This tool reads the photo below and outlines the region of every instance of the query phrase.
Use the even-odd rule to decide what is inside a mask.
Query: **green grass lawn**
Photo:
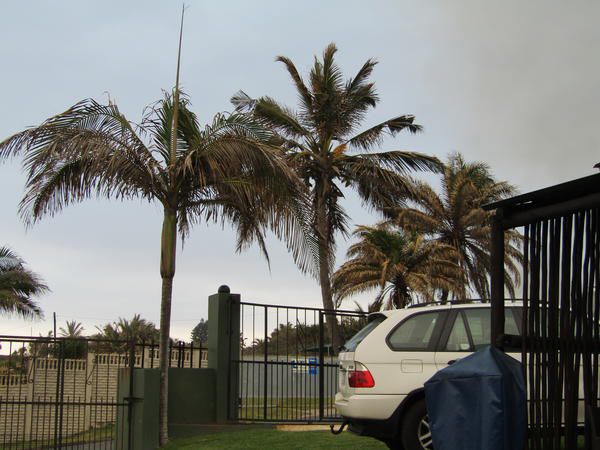
[[[72,444],[92,442],[101,442],[115,438],[115,426],[111,424],[103,426],[99,427],[68,436],[64,436],[62,439],[63,444]],[[0,450],[40,449],[51,448],[54,444],[53,438],[47,438],[49,439],[26,441],[21,441],[12,443],[0,444]]]
[[[304,449],[308,448],[315,449],[326,449],[359,448],[363,450],[386,449],[385,445],[371,438],[359,437],[347,432],[336,436],[327,431],[281,431],[274,428],[243,428],[227,427],[221,430],[209,431],[199,436],[173,440],[164,450],[189,450],[201,448],[214,449]]]
[[[217,427],[203,430],[201,435],[175,439],[162,450],[194,450],[199,448],[214,449],[282,449],[290,450],[295,449],[347,449],[358,448],[366,450],[381,450],[387,448],[384,444],[374,439],[356,436],[348,431],[336,436],[327,431],[282,431],[276,428],[264,426],[258,427],[243,425]],[[580,438],[578,449],[583,449],[583,439]]]

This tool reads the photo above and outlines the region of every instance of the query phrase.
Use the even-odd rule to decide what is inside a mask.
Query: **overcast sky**
[[[308,70],[313,59],[330,41],[339,45],[338,61],[348,78],[371,56],[381,61],[373,75],[382,100],[365,122],[365,127],[399,114],[414,114],[426,131],[415,137],[406,135],[387,141],[384,149],[404,149],[431,153],[443,159],[451,150],[490,164],[498,178],[511,181],[523,192],[594,173],[593,165],[600,161],[600,58],[599,2],[587,1],[355,1],[188,1],[183,48],[182,83],[200,120],[207,121],[218,111],[230,110],[229,97],[241,88],[254,97],[267,94],[293,106],[296,96],[285,71],[273,58],[277,55],[289,55],[303,73]],[[106,102],[108,93],[130,120],[139,121],[144,107],[161,97],[161,91],[173,86],[180,3],[171,1],[107,1],[3,2],[0,13],[1,104],[0,139],[35,124],[88,96]],[[0,245],[10,245],[46,280],[53,292],[39,300],[47,320],[35,321],[1,317],[0,334],[46,333],[51,327],[52,311],[57,312],[59,327],[68,319],[82,322],[88,334],[98,325],[137,313],[158,323],[160,295],[159,244],[162,209],[152,204],[93,200],[74,206],[26,231],[16,212],[25,184],[19,159],[0,165]],[[273,239],[268,243],[273,265],[270,272],[256,248],[236,256],[232,231],[214,225],[197,227],[179,255],[173,300],[173,337],[188,339],[191,328],[207,313],[207,297],[225,282],[244,299],[268,303],[319,306],[321,293],[316,282],[300,274],[282,245]],[[354,223],[369,224],[378,219],[350,195],[345,203]],[[338,265],[348,244],[342,241],[338,253]]]

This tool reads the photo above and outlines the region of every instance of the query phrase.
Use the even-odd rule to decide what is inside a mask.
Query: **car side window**
[[[428,349],[436,324],[439,320],[440,316],[440,312],[430,312],[417,314],[407,319],[403,322],[389,335],[387,340],[390,347],[396,351],[422,351]]]
[[[457,310],[456,317],[451,329],[444,351],[477,351],[490,344],[491,320],[490,310],[487,308],[478,308],[466,309]],[[520,334],[513,308],[505,308],[505,333],[516,335]]]
[[[454,323],[451,330],[445,350],[448,351],[458,352],[461,351],[472,351],[467,331],[462,315],[458,314]]]
[[[464,312],[471,335],[475,350],[478,350],[490,344],[491,320],[491,315],[489,309],[478,308],[480,309],[465,309]],[[505,308],[505,333],[510,334],[518,335],[519,331],[514,314],[511,308]]]

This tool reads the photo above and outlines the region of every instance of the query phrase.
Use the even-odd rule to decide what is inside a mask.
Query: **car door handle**
[[[451,365],[457,362],[460,359],[453,359],[455,360],[451,360],[447,362],[447,365]]]

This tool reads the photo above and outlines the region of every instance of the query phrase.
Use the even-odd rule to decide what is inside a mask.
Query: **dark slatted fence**
[[[578,424],[584,422],[586,406],[597,407],[598,391],[598,352],[600,348],[600,293],[598,289],[599,275],[599,209],[590,209],[562,217],[539,221],[525,227],[524,308],[526,320],[527,346],[524,357],[530,389],[530,400],[529,411],[531,436],[530,449],[544,449],[576,448]],[[563,424],[564,428],[564,447],[561,446]]]
[[[585,424],[585,449],[593,449],[592,419],[600,414],[598,407],[600,332],[600,175],[594,175],[494,203],[485,208],[496,210],[492,220],[492,340],[499,345],[514,337],[503,336],[504,282],[504,230],[521,227],[524,231],[523,292],[523,350],[522,359],[529,392],[529,448],[533,450],[577,449],[579,432]]]

